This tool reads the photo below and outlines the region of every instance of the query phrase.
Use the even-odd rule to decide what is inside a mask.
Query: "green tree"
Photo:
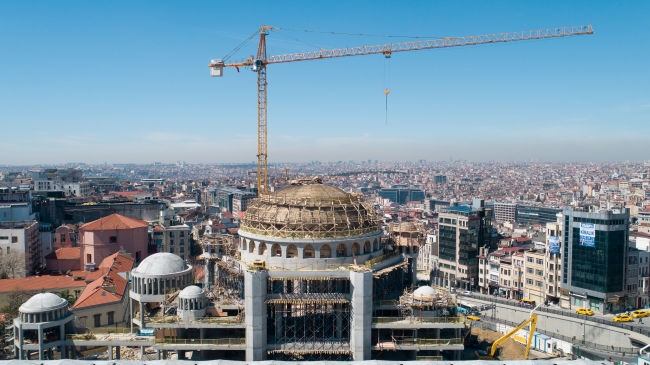
[[[56,294],[67,301],[69,307],[72,307],[76,301],[76,298],[72,295],[70,294],[69,290],[65,290],[63,291],[54,293]]]

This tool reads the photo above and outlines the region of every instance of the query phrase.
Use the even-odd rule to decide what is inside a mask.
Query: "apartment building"
[[[563,295],[561,289],[561,276],[562,272],[561,267],[561,257],[560,242],[562,235],[561,213],[559,214],[558,221],[546,224],[546,247],[545,256],[546,300],[555,304],[559,304],[561,295]]]
[[[186,260],[190,257],[191,249],[190,244],[191,228],[185,224],[180,225],[168,226],[163,226],[162,252],[166,252],[175,254],[185,260]]]
[[[545,287],[545,260],[546,250],[532,249],[524,253],[524,298],[534,300],[538,303],[541,303],[545,301],[546,294]]]
[[[32,274],[42,268],[41,241],[40,236],[39,225],[37,221],[10,221],[6,222],[0,221],[0,254],[6,257],[8,265],[3,268],[4,274],[11,278],[17,278]],[[24,265],[18,262],[23,260],[24,255]]]
[[[516,218],[517,205],[513,203],[502,203],[494,202],[494,217],[496,221],[503,222],[514,222]]]
[[[490,247],[491,224],[490,220],[491,212],[485,208],[483,200],[475,200],[472,205],[456,206],[442,209],[438,219],[439,227],[437,240],[439,249],[439,279],[443,286],[459,287],[467,290],[479,285],[479,247]]]

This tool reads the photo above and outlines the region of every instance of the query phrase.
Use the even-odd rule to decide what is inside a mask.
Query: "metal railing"
[[[398,302],[397,300],[379,300],[378,303],[379,306],[397,306]]]
[[[231,316],[232,319],[225,319],[229,317],[211,317],[199,318],[188,320],[182,320],[178,317],[174,316],[167,316],[166,318],[158,317],[147,318],[147,323],[154,324],[178,324],[182,325],[189,324],[207,324],[230,325],[241,325],[244,321],[244,317],[239,317]]]
[[[635,332],[650,337],[650,330],[619,322],[614,322],[611,320],[607,320],[590,316],[578,314],[571,310],[563,310],[541,306],[537,310],[537,312],[542,312],[559,315],[567,317],[576,318],[587,321],[611,326]],[[474,297],[479,300],[486,301],[497,304],[512,306],[518,308],[528,308],[518,305],[518,300],[511,299],[497,298],[488,295],[473,293],[468,298]]]
[[[440,356],[416,356],[416,361],[442,361],[444,357]]]
[[[396,251],[370,259],[365,262],[365,267],[370,268],[375,265],[388,260],[392,258],[401,255]]]
[[[453,317],[424,317],[402,316],[396,316],[392,317],[372,317],[372,324],[382,324],[403,322],[405,324],[430,323],[436,323],[457,324],[464,323],[465,319],[465,316]]]
[[[287,263],[280,266],[275,266],[267,264],[266,270],[276,271],[274,270],[282,271],[349,271],[353,264],[342,263],[338,264],[318,263]],[[251,267],[253,263],[240,260],[239,263],[245,267]]]
[[[416,339],[405,339],[395,340],[396,345],[417,346],[435,346],[458,345],[462,345],[462,339],[459,338],[441,339],[414,338]]]
[[[108,334],[90,333],[88,334],[74,334],[66,335],[66,340],[78,342],[78,341],[107,342],[118,341],[141,342],[154,342],[154,336],[137,336],[134,334],[114,334],[116,333]]]
[[[198,346],[203,345],[210,345],[233,346],[245,346],[245,338],[232,338],[210,339],[170,339],[166,338],[162,339],[156,338],[153,346],[163,346],[186,345],[194,345]]]

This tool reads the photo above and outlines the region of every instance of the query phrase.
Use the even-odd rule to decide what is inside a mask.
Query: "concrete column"
[[[133,303],[134,299],[133,299],[129,296],[128,301],[129,299],[130,322],[130,330],[132,334],[134,332],[133,329],[134,310]]]
[[[439,329],[435,329],[435,337],[436,339],[440,339],[440,329],[438,328]]]
[[[205,339],[205,328],[200,328],[200,339]]]
[[[139,302],[140,309],[141,329],[145,327],[144,318],[144,306],[142,302]]]
[[[109,360],[113,360],[113,346],[108,346],[108,358]]]
[[[62,341],[66,341],[65,324],[61,324],[60,327],[60,337]],[[61,359],[67,358],[66,353],[66,349],[64,345],[62,345],[61,347],[60,345]]]
[[[22,349],[23,343],[23,332],[21,326],[16,326],[18,327],[14,327],[14,332],[18,332],[18,342],[16,342],[20,345],[20,349],[17,347],[15,347],[15,351],[17,351],[19,356],[19,360],[24,360],[24,353]]]
[[[353,353],[353,357],[354,361],[371,360],[371,330],[370,328],[372,320],[372,289],[373,277],[371,272],[358,272],[350,271],[350,278],[352,289],[352,306],[353,314],[350,333],[350,347]]]
[[[283,321],[283,314],[285,305],[283,304],[276,304],[275,307],[275,332],[276,338],[278,338],[282,337]]]
[[[266,346],[267,340],[266,336],[267,328],[266,323],[267,313],[266,315],[267,305],[265,304],[268,275],[266,271],[250,272],[246,271],[244,274],[245,285],[245,305],[246,343],[246,361],[259,361],[266,360]]]
[[[156,351],[156,356],[157,360],[161,360],[161,350],[159,349],[157,350]]]
[[[342,336],[342,329],[343,317],[342,319],[343,313],[342,308],[342,304],[335,304],[336,323],[336,327],[335,338],[340,340]]]
[[[43,345],[43,329],[39,324],[38,333],[38,338],[39,356],[38,360],[43,360],[43,350],[44,352]]]

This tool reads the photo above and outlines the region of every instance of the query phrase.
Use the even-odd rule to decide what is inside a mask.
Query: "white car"
[[[461,294],[465,296],[472,296],[472,292],[470,291],[463,291]]]

